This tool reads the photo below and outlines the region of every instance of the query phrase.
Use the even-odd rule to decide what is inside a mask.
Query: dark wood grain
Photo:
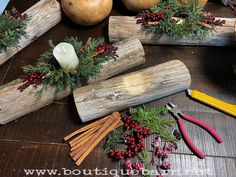
[[[5,177],[18,177],[25,176],[24,169],[31,168],[33,169],[52,168],[56,169],[67,168],[72,170],[77,168],[68,156],[69,150],[67,144],[62,141],[62,137],[84,125],[80,121],[71,95],[69,97],[48,106],[8,124],[4,126],[0,126],[0,176]],[[167,102],[171,101],[177,104],[180,109],[184,112],[206,122],[214,128],[223,137],[224,143],[219,145],[214,140],[209,134],[196,126],[186,122],[186,129],[189,133],[189,135],[198,148],[206,154],[206,160],[200,160],[192,154],[183,142],[179,143],[179,149],[176,154],[171,155],[171,161],[173,168],[181,171],[194,169],[205,171],[209,169],[212,175],[203,174],[202,176],[222,177],[223,176],[231,177],[235,176],[236,170],[236,144],[235,135],[236,119],[224,114],[216,110],[188,98],[184,92],[146,104],[148,106],[157,107],[164,106]],[[232,63],[236,63],[236,52],[235,48],[220,47],[191,47],[169,46],[145,46],[147,62],[143,65],[127,72],[137,70],[172,60],[173,59],[179,59],[186,64],[190,71],[192,78],[192,88],[206,93],[228,102],[235,103],[236,89],[236,77],[233,73],[232,68]],[[86,41],[88,37],[105,37],[107,40],[107,20],[93,27],[82,27],[71,22],[68,18],[64,16],[62,22],[56,26],[0,67],[0,85],[5,84],[17,78],[22,74],[21,67],[25,65],[35,63],[37,59],[45,50],[49,49],[48,40],[52,39],[55,44],[61,41],[67,36],[76,36],[81,40]],[[122,168],[122,164],[111,162],[103,152],[101,143],[89,156],[78,169],[90,168],[100,168],[117,169]],[[216,14],[216,16],[233,17],[231,10],[217,3],[212,2],[207,5],[206,9]],[[22,12],[37,2],[37,0],[23,1],[11,0],[8,8],[15,6]],[[115,0],[112,15],[135,15],[126,10],[120,0]],[[150,143],[151,139],[147,143],[150,149]],[[188,176],[198,176],[196,174]],[[183,174],[177,176],[186,176]]]

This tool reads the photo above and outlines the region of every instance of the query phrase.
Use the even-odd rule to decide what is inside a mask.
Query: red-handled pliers
[[[215,140],[219,143],[222,143],[223,141],[220,135],[211,127],[205,123],[193,117],[191,117],[188,115],[184,114],[179,110],[177,108],[173,103],[168,103],[166,106],[167,108],[173,115],[177,120],[180,132],[181,133],[184,140],[191,151],[197,156],[201,159],[205,159],[205,155],[193,144],[186,131],[185,130],[184,123],[182,119],[186,120],[193,123],[206,130],[209,134],[213,136]]]

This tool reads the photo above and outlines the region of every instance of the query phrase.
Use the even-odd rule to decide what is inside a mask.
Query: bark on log
[[[42,0],[24,12],[30,16],[31,16],[31,20],[28,22],[26,30],[25,30],[27,35],[21,39],[18,45],[18,47],[13,47],[7,48],[4,52],[0,53],[0,65],[7,61],[9,59],[13,56],[38,38],[61,21],[61,10],[59,2],[56,0]]]
[[[30,87],[22,92],[16,89],[22,84],[19,79],[16,80],[11,82],[7,84],[0,87],[0,124],[5,124],[20,117],[36,110],[54,102],[54,100],[58,100],[63,98],[71,94],[73,92],[69,89],[65,90],[63,93],[57,94],[54,87],[49,87],[40,99],[38,93],[40,87],[36,88]],[[142,45],[138,39],[133,38],[131,39],[124,40],[113,45],[118,46],[117,54],[119,57],[115,59],[111,59],[104,63],[101,70],[101,74],[94,78],[89,80],[89,83],[94,83],[99,81],[104,80],[124,71],[144,63],[145,61],[144,50]]]
[[[78,113],[83,123],[109,114],[114,111],[118,111],[126,109],[130,107],[138,105],[158,99],[181,91],[185,90],[189,88],[191,84],[191,78],[189,72],[187,68],[183,63],[178,60],[174,60],[169,62],[139,71],[128,74],[118,77],[113,78],[96,84],[92,84],[88,86],[76,89],[73,93]]]
[[[190,45],[213,46],[236,46],[236,39],[235,35],[236,27],[236,18],[221,18],[219,19],[226,20],[226,24],[222,26],[216,26],[216,27],[213,32],[210,32],[208,36],[202,39],[196,40],[183,39],[179,40],[174,40],[166,35],[167,34],[164,34],[159,37],[153,32],[147,32],[143,30],[141,24],[137,24],[136,21],[135,17],[123,16],[111,16],[109,20],[109,38],[111,42],[113,42],[129,37],[135,37],[139,39],[143,44],[148,44],[171,45]],[[215,18],[218,19],[220,18]]]

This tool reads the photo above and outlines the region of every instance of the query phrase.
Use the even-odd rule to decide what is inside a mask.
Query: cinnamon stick
[[[69,142],[70,146],[73,147],[78,143],[84,139],[84,137],[88,137],[87,136],[92,134],[98,130],[101,126],[101,125],[96,126],[98,127],[94,127],[88,130],[80,135]]]
[[[72,153],[71,151],[70,156],[73,157],[77,152],[78,154],[78,150],[79,151],[81,146],[85,144],[88,140],[90,140],[91,137],[92,139],[93,134],[85,137],[84,137],[82,141],[81,141],[72,148],[71,149]],[[120,124],[119,124],[113,129],[116,129],[123,125],[123,124],[121,121]]]
[[[116,122],[113,123],[106,129],[105,130],[103,133],[98,136],[98,138],[96,138],[96,140],[92,142],[92,143],[89,147],[80,157],[76,162],[76,165],[79,166],[83,161],[96,146],[101,142],[104,138],[105,137],[119,124],[120,124],[121,121],[120,118],[114,121]]]
[[[208,28],[208,29],[212,29],[213,27],[212,26],[208,24],[203,22],[202,22],[197,23],[201,26]],[[157,25],[161,23],[159,21],[155,21],[153,22],[147,22],[148,25]],[[180,24],[184,21],[180,21],[182,20],[179,18],[174,17],[171,19],[176,19],[174,20],[178,19],[179,20],[180,19],[181,20],[177,22],[176,24]]]
[[[81,147],[79,148],[78,148],[75,150],[71,152],[69,153],[71,154],[69,154],[72,159],[73,159],[73,157],[83,148]]]
[[[92,38],[90,37],[89,37],[84,47],[86,49],[87,49],[89,44],[90,44]]]
[[[94,134],[90,135],[80,142],[75,146],[72,148],[71,149],[72,152],[70,154],[72,158],[75,154],[77,154],[79,149],[81,149],[81,146],[88,142],[94,135],[92,135]]]
[[[84,153],[90,148],[91,148],[91,146],[96,140],[105,130],[109,128],[112,123],[112,122],[116,121],[120,119],[120,114],[117,112],[113,112],[112,115],[108,116],[110,117],[102,126],[94,135],[85,145],[73,158],[74,161],[77,161],[83,154]]]
[[[203,22],[202,22],[197,23],[201,26],[205,27],[209,29],[210,29],[214,28],[212,26],[208,24]]]
[[[76,149],[80,146],[84,144],[84,142],[87,142],[91,137],[92,136],[96,133],[94,132],[92,132],[88,134],[83,137],[72,146],[71,147],[71,151],[75,150]]]
[[[72,157],[77,154],[80,150],[82,145],[83,145],[92,138],[93,135],[89,135],[91,136],[86,136],[88,137],[84,138],[84,140],[78,143],[75,147],[71,148],[72,153],[71,151],[70,155]],[[116,129],[123,125],[123,123],[121,122],[113,129]]]
[[[157,25],[161,23],[158,21],[156,22],[147,22],[148,25]]]
[[[66,141],[70,139],[76,135],[85,131],[89,129],[97,126],[103,123],[107,120],[109,116],[106,117],[90,124],[82,128],[77,130],[70,134],[65,137],[64,136],[64,141]]]

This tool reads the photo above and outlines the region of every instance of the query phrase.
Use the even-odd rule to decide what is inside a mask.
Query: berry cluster
[[[145,12],[147,13],[142,13],[138,14],[137,18],[136,16],[137,20],[137,24],[148,25],[149,22],[160,22],[160,21],[165,19],[165,14],[162,12],[153,13],[151,12]]]
[[[143,127],[137,122],[132,120],[133,119],[129,116],[124,116],[123,115],[122,120],[124,124],[124,127],[126,131],[130,131],[131,133],[126,135],[124,138],[124,142],[127,146],[126,151],[119,152],[117,149],[114,149],[109,152],[109,157],[119,160],[121,159],[134,157],[136,154],[144,150],[145,145],[143,140],[152,134],[151,130]]]
[[[174,152],[177,148],[177,144],[173,142],[167,142],[163,143],[161,138],[162,137],[158,136],[153,140],[152,145],[152,147],[154,151],[152,159],[152,164],[159,168],[163,170],[170,170],[171,166],[168,160],[168,157],[170,153]],[[164,143],[164,147],[163,145]]]
[[[34,85],[32,86],[36,87],[42,83],[44,78],[46,74],[44,73],[36,72],[32,72],[34,73],[31,73],[25,76],[21,76],[20,78],[24,84],[19,87],[18,90],[20,90],[22,92],[31,85]]]
[[[118,48],[113,46],[113,45],[105,43],[101,43],[103,44],[99,44],[96,49],[95,49],[98,54],[101,55],[108,54],[112,54],[117,57],[118,57],[116,54],[116,53],[118,49]]]
[[[163,161],[160,167],[162,169],[166,170],[170,170],[171,165],[170,164],[166,159],[165,161]]]
[[[134,171],[136,170],[140,173],[142,173],[144,169],[144,164],[142,163],[134,162],[133,164],[130,160],[126,160],[128,161],[125,161],[125,167],[128,172],[129,175],[134,175]]]
[[[28,16],[27,14],[22,14],[17,10],[14,8],[13,8],[9,11],[5,11],[5,15],[8,19],[12,19],[13,18],[18,19],[22,21],[26,19]]]
[[[203,17],[202,22],[206,23],[213,26],[213,25],[222,26],[223,26],[223,23],[224,25],[226,21],[224,20],[219,20],[221,19],[216,20],[215,16],[210,14],[207,14],[207,15]]]
[[[13,12],[15,13],[11,12],[10,11],[10,15],[17,19],[24,20],[27,18],[27,14],[23,14],[22,16],[22,14],[18,12]]]

